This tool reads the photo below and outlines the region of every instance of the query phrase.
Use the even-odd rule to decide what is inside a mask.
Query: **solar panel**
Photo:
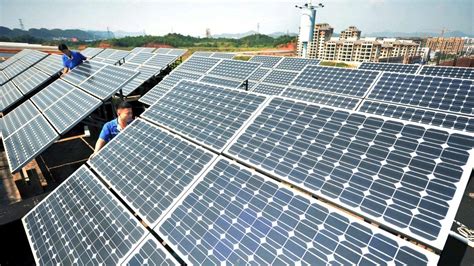
[[[277,71],[276,69],[271,71],[268,75],[266,75],[262,82],[273,84],[283,85],[285,86],[290,84],[295,78],[299,73],[290,71],[278,70]]]
[[[364,100],[359,110],[362,112],[380,115],[404,120],[419,123],[451,129],[468,132],[474,132],[474,118],[466,116],[462,116],[453,114],[429,110],[385,103],[366,100]]]
[[[193,55],[194,56],[209,57],[211,57],[214,52],[196,51],[198,52],[194,52]]]
[[[116,93],[128,82],[134,77],[138,74],[138,72],[123,68],[117,66],[107,65],[92,76],[80,84],[79,85],[80,88],[104,101]]]
[[[44,89],[33,97],[32,101],[39,106],[41,111],[59,133],[63,134],[69,131],[74,126],[82,120],[103,103],[96,98],[70,85],[71,86],[63,88],[68,90],[52,103],[46,106],[44,105],[50,100],[48,96],[54,92],[54,88],[50,86]]]
[[[6,83],[8,80],[9,82],[9,78],[2,72],[4,71],[0,72],[0,85],[2,85]]]
[[[299,100],[336,107],[343,108],[351,110],[355,110],[359,103],[360,103],[360,99],[346,96],[325,93],[313,90],[309,90],[293,88],[290,87],[285,89],[280,95],[286,97]]]
[[[199,78],[199,82],[220,86],[233,89],[239,89],[243,82],[241,81],[239,81],[228,79],[212,76],[204,75],[200,80]]]
[[[18,60],[22,57],[31,52],[31,50],[27,49],[25,49],[15,54],[6,60],[0,63],[0,70],[3,70]]]
[[[226,53],[218,52],[214,52],[211,56],[211,57],[216,58],[228,59],[232,59],[232,58],[237,55],[234,53]]]
[[[62,97],[75,88],[74,86],[67,82],[61,79],[57,79],[31,98],[33,102],[40,110],[44,110],[48,108],[48,107],[52,105]]]
[[[9,164],[12,173],[19,170],[38,155],[51,144],[59,138],[59,136],[47,121],[41,114],[36,116],[10,134],[9,136],[3,139],[4,145],[6,151]]]
[[[7,81],[13,78],[24,71],[30,67],[30,65],[20,60],[17,60],[6,68],[6,69],[3,70],[3,74],[5,75],[7,79],[4,81]]]
[[[321,107],[314,105],[274,98],[248,128],[225,151],[231,156],[282,180],[289,182],[343,207],[438,249],[442,249],[446,240],[474,161],[473,153],[474,139],[469,136],[414,124],[408,124],[353,112]]]
[[[315,89],[326,92],[348,95],[352,96],[363,97],[367,92],[377,78],[380,72],[376,71],[366,70],[352,69],[333,67],[326,67],[309,65],[304,69],[296,79],[292,82],[292,86],[311,89]]]
[[[178,59],[178,56],[173,55],[155,54],[154,56],[144,63],[145,65],[150,66],[156,67],[162,69],[166,68],[167,67],[173,63]]]
[[[161,125],[200,143],[205,146],[217,151],[221,151],[229,142],[243,125],[262,104],[266,98],[262,96],[201,83],[188,81],[182,81],[142,114],[142,117]]]
[[[153,67],[143,66],[137,67],[139,68],[133,69],[139,72],[137,76],[136,76],[126,84],[122,87],[122,91],[125,96],[129,95],[144,83],[155,76],[156,75],[160,73],[160,69]]]
[[[367,62],[363,62],[359,67],[359,69],[362,69],[373,70],[390,72],[401,73],[408,73],[415,74],[421,66],[417,64],[410,64],[388,63],[381,63]]]
[[[63,69],[62,59],[61,56],[57,55],[49,55],[49,56],[45,58],[33,66],[38,69],[39,69],[47,74],[51,76],[56,74]]]
[[[284,57],[276,56],[261,56],[257,55],[255,56],[254,56],[248,61],[253,62],[262,63],[262,67],[267,68],[272,68],[276,66],[283,58]]]
[[[474,69],[472,68],[461,67],[441,66],[433,66],[423,65],[418,74],[436,76],[444,77],[459,78],[474,80]]]
[[[199,73],[205,73],[209,71],[212,68],[219,62],[220,62],[220,59],[213,58],[209,58],[196,56],[191,56],[193,57],[188,58],[185,62],[181,63],[176,70],[185,71],[189,71]]]
[[[37,265],[47,264],[84,265],[88,264],[95,265],[101,264],[108,265],[116,265],[120,259],[125,259],[128,254],[145,238],[147,231],[97,178],[83,165],[22,219],[23,224]]]
[[[249,78],[249,80],[257,81],[261,81],[265,76],[266,75],[272,70],[270,69],[264,68],[260,67],[262,68],[258,68]]]
[[[126,201],[129,206],[143,218],[149,226],[153,227],[189,187],[192,183],[209,165],[215,158],[214,154],[160,128],[138,118],[120,134],[109,143],[94,157],[89,161],[89,165]]]
[[[318,65],[320,62],[320,60],[314,59],[310,59],[291,57],[285,57],[274,67],[277,69],[299,71],[303,70],[307,65]]]
[[[184,55],[187,51],[187,49],[173,49],[167,53],[170,55],[174,55],[180,57]]]
[[[27,123],[36,116],[40,114],[38,110],[32,103],[32,102],[27,100],[16,108],[14,109],[2,118],[2,122],[3,138],[6,138],[18,129]]]
[[[151,105],[153,104],[171,89],[170,87],[164,86],[160,84],[158,84],[155,86],[139,99],[139,102],[146,103],[144,104]]]
[[[219,76],[237,79],[243,81],[248,79],[254,71],[255,71],[260,67],[261,63],[253,63],[244,61],[230,60],[225,60],[225,59],[220,62],[213,68],[209,72],[210,75]]]
[[[3,85],[0,86],[0,112],[4,112],[7,108],[11,106],[20,100],[23,96],[22,94],[14,84],[13,82],[8,82]]]
[[[356,219],[305,194],[298,192],[222,157],[205,175],[159,226],[157,231],[187,264],[220,265],[226,264],[273,265],[375,265],[380,264],[425,265],[437,264],[438,256],[366,223]]]
[[[107,58],[112,55],[112,54],[116,52],[116,50],[114,49],[104,49],[104,50],[99,53],[99,54],[95,56],[94,60],[97,59],[101,58],[103,59]]]
[[[163,54],[167,54],[173,50],[175,49],[169,48],[157,48],[159,49],[155,50],[155,53]]]
[[[176,259],[150,234],[133,252],[125,261],[122,265],[133,266],[138,266],[152,264],[156,264],[169,266],[174,265],[180,265]]]
[[[100,48],[97,48],[89,47],[79,52],[87,58],[90,59],[96,56],[101,53],[104,49]]]
[[[125,57],[130,53],[129,51],[121,50],[117,50],[106,59],[112,60],[116,60],[116,63],[120,61],[124,60]]]
[[[150,47],[136,47],[134,48],[129,52],[133,54],[134,53],[149,52],[149,53],[154,52],[156,48]]]
[[[47,56],[49,54],[35,50],[33,50],[24,56],[19,59],[29,66],[31,66],[38,62]]]
[[[252,89],[252,92],[263,93],[261,94],[272,95],[279,95],[285,88],[286,87],[261,83],[257,85]]]
[[[154,56],[156,54],[149,52],[139,52],[141,53],[132,54],[126,61],[126,62],[136,64],[142,64]]]
[[[163,86],[173,87],[183,79],[195,81],[201,78],[203,76],[200,74],[190,73],[177,70],[175,70],[172,72],[162,80],[159,84]]]
[[[387,73],[382,74],[367,98],[389,102],[403,104],[440,110],[463,114],[474,115],[474,102],[471,100],[474,99],[474,81],[470,80],[456,79],[441,77],[424,76],[407,74]]]
[[[65,75],[64,74],[61,78],[71,83],[71,84],[78,85],[89,77],[91,76],[105,66],[105,64],[93,61],[84,61],[81,65],[77,66]]]
[[[50,75],[47,74],[35,68],[30,68],[25,71],[17,76],[13,79],[12,80],[15,84],[20,90],[25,95],[33,91],[37,88],[39,87],[51,78]]]

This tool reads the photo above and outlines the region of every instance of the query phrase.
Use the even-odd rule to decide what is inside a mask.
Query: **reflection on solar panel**
[[[105,49],[99,48],[95,48],[89,47],[79,52],[87,58],[90,59],[94,57],[103,51]]]
[[[131,54],[129,57],[126,61],[126,62],[136,64],[142,64],[146,61],[153,57],[156,54],[149,52],[139,52],[141,53]]]
[[[474,114],[474,86],[474,81],[470,80],[455,79],[449,78],[414,75],[407,74],[387,73],[383,73],[381,77],[367,98],[395,103],[404,104],[441,110],[470,115]]]
[[[10,167],[12,173],[18,171],[25,165],[39,154],[51,144],[60,137],[42,115],[37,115],[25,124],[18,128],[7,137],[3,139]]]
[[[40,86],[50,79],[50,75],[47,74],[35,68],[30,68],[25,71],[17,76],[13,79],[12,80],[15,84],[20,90],[25,95],[33,91]]]
[[[180,265],[176,259],[150,234],[133,252],[125,261],[122,265],[133,266],[138,266],[150,264],[168,266],[176,265]]]
[[[305,101],[320,104],[353,110],[357,107],[360,102],[360,99],[339,95],[330,94],[316,91],[312,90],[301,89],[291,88],[286,88],[280,95],[286,97]]]
[[[213,67],[219,62],[220,62],[220,59],[213,58],[209,58],[196,56],[189,57],[186,61],[179,65],[177,69],[175,70],[186,71],[190,71],[198,73],[205,73],[211,69]]]
[[[39,69],[44,72],[51,76],[57,73],[63,69],[62,59],[61,56],[57,55],[50,55],[33,66],[38,69]]]
[[[399,73],[408,73],[415,74],[421,66],[417,64],[410,64],[388,63],[381,63],[367,62],[363,62],[359,67],[359,69],[375,70]]]
[[[208,72],[212,75],[225,77],[237,79],[243,81],[249,78],[251,74],[259,68],[261,64],[259,63],[253,63],[244,61],[230,60],[223,60]]]
[[[166,68],[177,60],[179,57],[175,55],[169,55],[159,54],[155,54],[154,56],[144,63],[146,64],[144,65],[156,67],[161,69],[165,69]]]
[[[26,124],[34,117],[40,114],[37,108],[33,105],[31,101],[26,101],[14,109],[2,118],[2,122],[3,138],[7,137],[25,124]]]
[[[415,122],[429,125],[438,126],[445,128],[469,132],[474,132],[474,118],[470,117],[428,110],[406,106],[395,105],[386,103],[364,100],[360,108],[360,111],[384,116],[401,119],[407,121]]]
[[[170,90],[171,90],[171,88],[166,86],[160,85],[162,84],[158,84],[150,90],[144,95],[139,99],[139,101],[148,105],[152,105],[153,104],[160,98]]]
[[[261,83],[257,85],[251,90],[254,92],[260,93],[268,95],[279,95],[285,88],[285,87],[273,85],[265,84]]]
[[[88,162],[92,167],[131,207],[136,212],[153,228],[167,211],[188,188],[191,184],[210,163],[216,157],[212,153],[145,121],[138,119],[129,126],[94,157]],[[142,158],[147,158],[145,163]]]
[[[180,57],[184,55],[187,51],[187,49],[170,49],[172,50],[168,52],[168,54],[173,55]]]
[[[82,120],[94,110],[103,103],[94,97],[61,80],[56,81],[35,95],[32,100],[59,133],[63,134],[69,131],[71,128]]]
[[[206,75],[199,79],[200,83],[201,82],[214,85],[220,86],[233,89],[238,89],[242,84],[242,82],[218,77],[212,76],[208,76]]]
[[[298,72],[294,72],[281,70],[272,70],[264,79],[262,82],[268,83],[272,84],[283,85],[285,86],[290,84],[299,73]]]
[[[226,264],[285,265],[301,264],[306,265],[324,265],[328,264],[349,265],[389,264],[418,265],[436,264],[439,257],[420,248],[359,220],[347,216],[340,211],[323,204],[304,194],[295,192],[272,180],[222,157],[205,175],[158,227],[158,231],[187,264],[220,265]]]
[[[176,70],[172,72],[162,80],[159,84],[163,86],[173,87],[183,79],[195,81],[201,78],[202,76],[201,74],[197,74],[184,72],[182,71]]]
[[[474,69],[472,68],[459,67],[441,66],[432,66],[424,65],[420,70],[419,74],[444,77],[459,78],[474,80]]]
[[[262,67],[267,68],[272,68],[276,66],[283,58],[284,57],[274,56],[260,56],[256,55],[258,56],[254,56],[248,61],[253,62],[262,63]]]
[[[200,143],[205,146],[217,151],[222,151],[229,142],[243,125],[265,100],[265,97],[236,90],[232,90],[196,82],[186,81],[182,81],[141,115],[146,118]]]
[[[275,98],[270,103],[247,129],[228,148],[227,153],[234,157],[281,179],[305,188],[315,194],[405,234],[441,250],[446,240],[474,161],[474,139],[468,136],[415,125],[368,116],[362,114],[328,108]]]
[[[260,67],[262,68],[258,68],[249,78],[249,80],[258,81],[262,80],[265,76],[265,75],[269,73],[271,69],[264,68]]]
[[[76,67],[69,72],[65,75],[64,74],[61,78],[75,85],[78,85],[92,75],[105,66],[105,64],[93,61],[84,61],[82,64]]]
[[[23,97],[22,93],[20,92],[13,82],[8,82],[0,86],[0,112],[4,112],[7,108],[14,104]]]
[[[92,76],[80,84],[79,87],[95,96],[104,101],[113,95],[117,92],[129,81],[139,73],[132,70],[122,68],[117,66],[107,65]]]
[[[24,56],[23,56],[19,59],[28,65],[28,68],[41,60],[47,56],[48,54],[36,50],[32,50]]]
[[[292,57],[284,57],[275,68],[278,69],[286,70],[299,71],[303,70],[307,65],[318,65],[320,62],[320,60],[314,59],[308,59]]]
[[[146,230],[99,180],[83,165],[44,200],[25,216],[22,220],[36,263],[40,265],[48,264],[83,265],[89,264],[94,265],[100,264],[115,265],[136,247],[146,235]]]
[[[152,78],[156,75],[160,73],[160,69],[153,67],[144,66],[140,66],[140,67],[134,69],[134,70],[139,71],[138,75],[136,76],[126,84],[123,86],[122,91],[125,96],[129,95],[135,90],[143,84],[143,83]]]
[[[305,68],[297,78],[293,81],[292,86],[300,87],[304,88],[315,89],[326,92],[349,95],[352,96],[363,97],[381,72],[376,71],[330,67],[314,66],[310,65]]]

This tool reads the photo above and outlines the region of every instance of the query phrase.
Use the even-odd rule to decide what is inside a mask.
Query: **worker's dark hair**
[[[132,105],[128,102],[124,101],[122,102],[117,106],[117,110],[122,109],[127,109],[132,108]]]
[[[62,43],[58,45],[58,50],[62,51],[68,49],[67,45],[63,43]]]

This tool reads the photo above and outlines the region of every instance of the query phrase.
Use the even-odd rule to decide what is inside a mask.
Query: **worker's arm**
[[[60,78],[61,77],[68,73],[69,72],[69,68],[65,67],[64,67],[62,71],[61,72]]]
[[[98,139],[95,146],[94,153],[88,158],[92,158],[93,157],[105,146],[106,142],[106,141],[101,138],[98,138]]]

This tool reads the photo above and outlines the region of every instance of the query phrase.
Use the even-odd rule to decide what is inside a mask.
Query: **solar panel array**
[[[45,58],[33,66],[36,68],[42,71],[51,76],[55,75],[56,74],[63,69],[62,59],[60,55],[49,55],[49,56]]]
[[[105,49],[101,52],[93,57],[91,60],[108,64],[114,65],[118,64],[123,63],[124,59],[130,54],[130,51],[129,51],[114,49],[106,48],[108,49]]]
[[[35,68],[29,68],[22,73],[17,76],[10,82],[9,83],[13,82],[20,90],[25,95],[33,91],[51,78],[51,76]]]
[[[445,77],[458,78],[474,80],[474,69],[472,68],[461,67],[439,66],[433,66],[425,65],[423,66],[422,66],[418,73],[418,74],[434,76]]]
[[[40,265],[49,264],[77,264],[81,265],[94,264],[116,265],[121,259],[125,259],[132,250],[145,238],[147,231],[99,180],[83,165],[65,181],[52,193],[25,216],[22,220],[36,263]]]
[[[92,59],[93,58],[99,54],[105,49],[99,48],[89,47],[79,52],[83,55],[88,59]]]
[[[413,74],[417,73],[421,66],[421,65],[416,64],[412,64],[390,63],[382,63],[366,62],[362,62],[358,69],[362,69],[373,70],[391,72],[400,73],[404,73]]]

